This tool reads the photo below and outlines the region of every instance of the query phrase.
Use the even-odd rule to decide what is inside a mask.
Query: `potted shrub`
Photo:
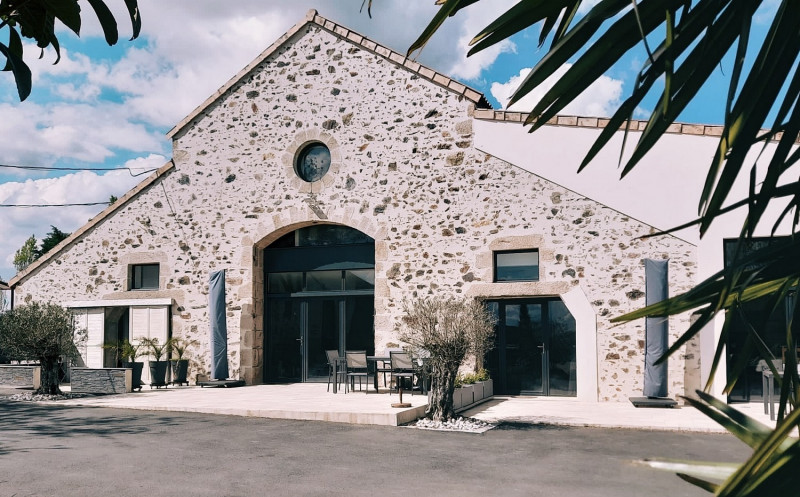
[[[142,337],[139,340],[141,345],[147,349],[148,353],[154,360],[148,361],[150,374],[150,387],[156,387],[167,386],[166,379],[166,375],[169,364],[169,360],[164,360],[171,345],[172,340],[167,340],[162,344],[157,337],[150,338]]]
[[[172,373],[173,377],[171,383],[180,385],[184,383],[188,386],[188,372],[189,360],[184,357],[186,351],[189,346],[194,344],[197,342],[184,339],[172,339],[170,346],[170,348],[172,355]]]
[[[142,384],[141,380],[143,368],[143,363],[135,360],[142,355],[141,344],[137,344],[135,345],[126,339],[122,342],[118,352],[122,363],[122,367],[132,369],[132,389],[136,389],[141,390]]]

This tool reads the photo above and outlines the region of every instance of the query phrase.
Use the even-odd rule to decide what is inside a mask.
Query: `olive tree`
[[[79,357],[78,345],[86,341],[85,330],[77,328],[71,311],[55,304],[33,302],[27,305],[20,306],[0,315],[0,348],[13,360],[37,360],[41,367],[41,385],[37,393],[50,394],[59,394],[59,370],[62,360],[69,360]]]
[[[454,417],[453,396],[458,371],[469,355],[481,360],[492,344],[495,320],[483,303],[479,300],[466,298],[424,298],[404,303],[403,327],[398,337],[417,351],[423,350],[428,353],[431,378],[431,395],[426,416],[437,421],[445,421]]]

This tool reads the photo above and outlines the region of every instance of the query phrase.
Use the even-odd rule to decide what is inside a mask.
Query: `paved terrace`
[[[389,405],[398,401],[398,394],[353,392],[333,394],[326,391],[326,384],[306,383],[285,385],[263,385],[228,388],[172,387],[167,389],[151,390],[146,387],[140,392],[121,395],[90,397],[60,401],[59,405],[102,407],[159,411],[176,411],[284,419],[312,420],[344,423],[398,426],[412,421],[424,413],[427,397],[404,393],[404,401],[412,403],[412,409],[394,409]],[[692,407],[680,407],[671,409],[635,408],[631,403],[589,403],[570,398],[546,397],[513,397],[497,396],[493,399],[466,411],[464,415],[492,422],[510,422],[559,425],[703,432],[726,432],[723,428]],[[734,404],[737,409],[767,425],[774,425],[764,413],[762,403]]]

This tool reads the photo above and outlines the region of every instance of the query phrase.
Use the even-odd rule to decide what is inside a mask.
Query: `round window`
[[[304,147],[297,156],[295,167],[297,175],[306,182],[312,182],[320,180],[329,170],[331,162],[331,156],[330,151],[327,146],[319,142],[314,142]]]

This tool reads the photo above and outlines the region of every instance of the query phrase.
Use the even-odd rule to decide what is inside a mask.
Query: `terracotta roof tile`
[[[546,124],[560,126],[590,128],[606,128],[611,121],[607,118],[600,118],[576,116],[567,116],[557,115],[548,120]],[[725,127],[718,125],[712,125],[677,123],[673,123],[668,126],[666,133],[717,137],[721,136]],[[481,109],[476,109],[473,115],[475,119],[512,122],[524,122],[529,115],[528,113],[512,112],[499,110]],[[647,120],[631,120],[629,124],[626,120],[620,125],[619,130],[643,131],[647,125]],[[774,140],[780,140],[784,133],[776,133]],[[800,134],[794,141],[800,144]],[[762,130],[761,133],[766,133],[770,130]]]

